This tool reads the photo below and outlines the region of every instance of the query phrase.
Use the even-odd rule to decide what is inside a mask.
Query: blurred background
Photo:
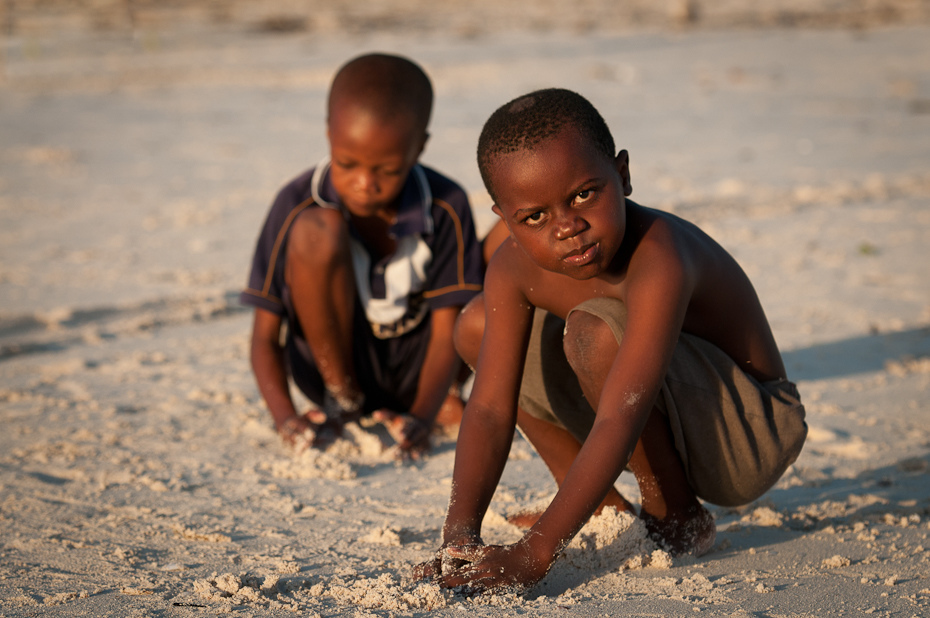
[[[408,55],[424,65],[436,88],[432,136],[423,160],[463,183],[471,197],[481,231],[494,220],[474,162],[474,148],[482,123],[497,106],[536,87],[570,87],[591,98],[631,156],[635,200],[682,214],[706,227],[752,271],[783,342],[795,345],[811,336],[828,340],[911,327],[930,319],[926,285],[912,269],[925,243],[917,220],[907,239],[880,242],[878,233],[925,207],[930,190],[930,43],[930,0],[640,0],[614,1],[292,0],[0,0],[0,335],[15,336],[30,324],[49,337],[51,327],[80,323],[76,315],[207,297],[224,311],[234,311],[259,226],[277,189],[326,154],[324,101],[332,75],[344,61],[365,51],[382,50]],[[783,288],[806,283],[805,318],[800,323]],[[832,207],[864,204],[868,212],[860,216]]]
[[[683,27],[873,27],[882,25],[927,23],[930,7],[925,0],[773,0],[763,3],[739,0],[626,0],[617,3],[604,0],[580,0],[570,3],[548,0],[497,2],[493,0],[375,0],[363,3],[346,0],[265,0],[257,3],[246,0],[4,0],[0,5],[0,23],[8,36],[35,36],[86,33],[105,34],[154,31],[163,28],[213,29],[294,32],[337,31],[355,33],[389,30],[413,32],[445,31],[450,36],[471,36],[491,31],[563,29],[577,31]],[[448,29],[450,16],[454,16],[455,28]]]

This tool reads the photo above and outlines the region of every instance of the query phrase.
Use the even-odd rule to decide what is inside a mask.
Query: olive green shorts
[[[654,406],[668,419],[676,448],[693,491],[705,501],[724,506],[739,506],[755,500],[771,487],[799,455],[807,434],[804,409],[795,385],[787,379],[761,383],[739,369],[727,354],[703,339],[682,333]],[[583,443],[594,422],[595,412],[585,399],[580,385],[564,354],[563,346],[564,320],[537,308],[525,366],[520,398],[520,407],[530,415],[563,427]],[[622,340],[626,319],[626,306],[619,300],[602,298],[586,301],[572,310],[593,314],[609,325],[618,342]]]

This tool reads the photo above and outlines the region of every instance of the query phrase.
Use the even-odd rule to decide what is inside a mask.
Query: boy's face
[[[328,134],[332,164],[331,177],[334,186],[344,206],[355,216],[366,217],[383,214],[391,207],[401,191],[412,167],[417,161],[425,145],[426,135],[417,129],[415,121],[406,119],[395,123],[386,123],[363,111],[344,108],[331,113],[328,124]]]
[[[627,152],[622,150],[613,161],[600,152],[573,127],[567,127],[556,136],[545,141],[533,148],[499,156],[489,169],[496,196],[494,210],[506,223],[513,238],[528,256],[541,268],[582,280],[599,275],[607,269],[620,246],[625,232],[625,197],[631,193]]]

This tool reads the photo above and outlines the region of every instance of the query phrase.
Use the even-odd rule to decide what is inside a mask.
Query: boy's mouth
[[[585,246],[578,249],[567,254],[563,257],[563,261],[573,266],[582,266],[587,264],[594,260],[598,253],[599,249],[599,245],[596,243],[594,244]]]

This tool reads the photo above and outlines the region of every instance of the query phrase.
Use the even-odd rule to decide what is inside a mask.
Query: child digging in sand
[[[628,152],[615,152],[613,139],[601,116],[586,99],[570,91],[551,88],[521,97],[498,109],[485,124],[478,146],[478,164],[497,213],[511,231],[487,267],[484,293],[465,308],[456,327],[456,344],[464,359],[476,367],[476,379],[459,432],[451,496],[443,533],[443,546],[433,560],[418,566],[417,575],[436,578],[443,587],[468,586],[474,590],[531,586],[544,577],[558,555],[591,515],[607,506],[631,512],[632,506],[613,486],[625,467],[634,473],[643,496],[640,512],[650,536],[675,554],[702,554],[712,547],[716,533],[714,519],[698,499],[727,506],[749,503],[771,487],[800,453],[807,430],[796,387],[790,382],[752,283],[731,256],[696,226],[668,213],[632,202]],[[531,526],[519,542],[504,547],[483,544],[480,524],[503,471],[517,424],[550,469],[560,488],[545,512],[525,522]]]
[[[242,302],[255,308],[251,345],[251,363],[258,385],[282,440],[291,445],[308,438],[320,445],[346,422],[370,413],[386,424],[406,455],[416,456],[428,448],[430,432],[442,407],[462,404],[450,388],[462,364],[453,346],[453,326],[462,306],[481,290],[482,259],[466,194],[456,183],[417,162],[424,149],[432,103],[432,85],[421,67],[402,57],[372,53],[353,59],[339,70],[329,91],[327,129],[331,155],[286,185],[277,196],[258,239],[247,289],[241,295]],[[299,415],[288,389],[288,376],[318,408]]]

